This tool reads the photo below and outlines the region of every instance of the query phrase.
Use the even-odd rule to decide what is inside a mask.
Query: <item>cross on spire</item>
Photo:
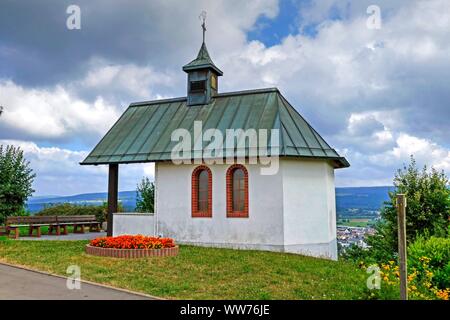
[[[206,22],[205,24],[206,20],[207,13],[206,11],[202,11],[200,15],[199,14],[199,18],[202,22],[202,26],[201,24],[203,32],[203,43],[205,43],[205,34],[207,29],[206,28]]]

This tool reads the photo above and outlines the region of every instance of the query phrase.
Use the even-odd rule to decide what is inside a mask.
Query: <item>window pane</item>
[[[213,73],[211,76],[211,86],[213,89],[217,89],[217,78]]]
[[[243,212],[244,210],[244,201],[241,200],[238,204],[237,209],[236,211]]]
[[[202,92],[206,90],[206,81],[191,81],[190,84],[190,92],[194,93],[198,92]]]
[[[208,186],[208,174],[207,170],[201,170],[198,175],[198,207],[199,211],[204,212],[208,210],[208,191],[209,193]]]
[[[242,169],[238,168],[239,169],[235,169],[233,173],[233,178],[234,180],[239,179],[237,180],[242,179],[243,181],[244,177],[244,173]]]
[[[245,202],[244,197],[245,196],[244,173],[242,169],[238,168],[238,169],[234,170],[232,175],[233,179],[232,188],[233,186],[232,195],[233,199],[232,200],[233,207],[233,211],[244,211]]]

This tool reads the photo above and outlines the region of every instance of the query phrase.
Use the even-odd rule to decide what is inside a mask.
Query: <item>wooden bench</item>
[[[20,227],[29,227],[29,236],[33,236],[33,232],[36,231],[36,237],[41,237],[41,226],[48,226],[48,235],[53,235],[53,231],[57,235],[61,235],[61,230],[64,235],[68,234],[67,226],[74,226],[74,233],[85,233],[84,227],[89,227],[89,231],[100,231],[100,227],[101,223],[97,221],[95,215],[81,215],[77,216],[13,216],[7,217],[5,230],[6,235],[9,236],[13,233],[13,238],[19,238],[20,231]]]
[[[28,235],[33,237],[33,231],[37,230],[36,231],[36,237],[41,237],[41,226],[47,226],[51,228],[57,225],[57,216],[15,216],[11,217],[7,217],[6,224],[6,233],[9,237],[12,231],[14,234],[14,238],[19,238],[19,227],[29,227],[29,231]]]
[[[89,231],[100,231],[100,221],[99,223],[94,215],[82,215],[78,216],[57,216],[58,227],[63,229],[64,234],[67,234],[67,226],[73,226],[74,230],[73,233],[84,233],[84,228],[89,226]]]

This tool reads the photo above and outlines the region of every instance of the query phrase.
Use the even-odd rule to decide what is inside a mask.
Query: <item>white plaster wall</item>
[[[158,233],[170,237],[181,243],[189,243],[223,247],[268,249],[282,251],[284,238],[283,233],[283,201],[281,173],[270,176],[260,175],[259,165],[246,165],[249,175],[249,218],[226,218],[226,171],[230,165],[208,165],[212,172],[213,205],[212,218],[191,218],[191,178],[192,172],[197,165],[175,165],[171,163],[157,163],[155,172],[157,184],[156,194],[158,227]]]
[[[155,218],[154,214],[144,213],[113,213],[113,236],[124,235],[126,234],[131,235],[135,235],[140,234],[150,236],[155,236]]]
[[[159,235],[173,238],[179,243],[186,243],[210,246],[269,250],[290,252],[328,258],[337,259],[334,169],[327,161],[282,158],[280,162],[280,169],[277,174],[268,176],[260,174],[260,165],[246,165],[249,175],[249,218],[226,218],[226,171],[230,165],[208,165],[212,172],[213,205],[212,218],[192,218],[191,213],[191,174],[197,165],[175,165],[171,163],[156,163],[155,170],[156,191],[155,198],[155,214],[114,213],[113,235],[128,234]]]
[[[280,163],[283,185],[284,231],[285,251],[300,253],[316,256],[325,257],[333,259],[337,259],[336,240],[335,201],[334,180],[334,169],[327,161],[314,160],[282,159]]]

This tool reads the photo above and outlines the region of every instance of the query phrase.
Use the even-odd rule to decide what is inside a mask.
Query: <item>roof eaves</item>
[[[221,71],[218,67],[213,64],[208,62],[209,63],[195,64],[189,64],[183,67],[182,70],[186,72],[189,71],[199,69],[203,69],[210,68],[217,72],[220,76],[223,76],[223,71]]]

